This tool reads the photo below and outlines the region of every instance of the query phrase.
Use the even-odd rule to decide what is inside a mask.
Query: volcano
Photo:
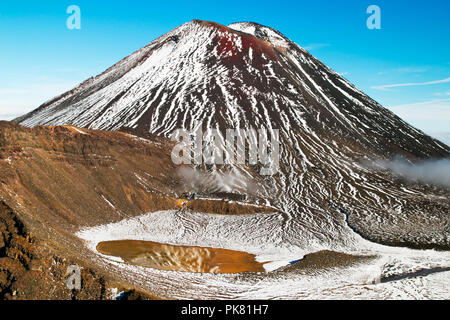
[[[448,156],[449,149],[409,126],[356,88],[347,81],[276,30],[253,23],[236,23],[227,27],[214,23],[195,20],[181,26],[152,42],[123,60],[97,77],[89,79],[76,88],[46,103],[34,111],[16,120],[20,124],[27,126],[46,125],[68,125],[99,130],[115,130],[126,127],[146,130],[159,135],[167,135],[177,128],[192,128],[201,123],[209,127],[273,127],[309,135],[313,132],[321,135],[334,136],[370,149],[375,145],[378,152],[389,153],[404,151],[417,156]]]
[[[405,179],[387,170],[371,165],[377,160],[400,156],[411,162],[450,157],[450,148],[406,123],[276,30],[251,22],[236,23],[226,26],[211,22],[194,20],[179,27],[157,39],[94,78],[89,79],[74,89],[45,103],[37,109],[15,120],[22,138],[10,142],[11,150],[21,149],[20,140],[33,141],[34,131],[57,140],[57,152],[83,154],[79,161],[85,163],[96,153],[94,145],[103,145],[101,156],[122,168],[103,166],[101,171],[90,169],[75,177],[84,190],[102,188],[102,194],[108,194],[110,209],[116,207],[113,196],[121,206],[120,212],[132,211],[134,216],[149,213],[138,220],[122,215],[112,218],[111,213],[96,213],[89,204],[99,205],[94,192],[82,201],[83,194],[74,195],[45,187],[45,198],[57,199],[64,193],[64,214],[52,209],[48,216],[56,215],[73,235],[74,228],[62,218],[68,216],[82,229],[75,236],[86,241],[91,249],[101,242],[120,240],[145,240],[171,244],[247,251],[273,266],[296,260],[308,254],[338,252],[337,257],[348,254],[377,256],[376,269],[401,272],[409,267],[421,269],[414,260],[441,261],[439,267],[445,267],[450,258],[445,252],[437,258],[412,249],[450,249],[450,200],[448,189]],[[204,197],[220,194],[245,195],[244,199],[265,209],[251,214],[227,216],[218,205],[204,204],[205,210],[176,209],[172,204],[180,194],[170,177],[176,171],[167,154],[170,150],[160,151],[161,159],[151,150],[139,154],[141,160],[149,153],[159,169],[133,161],[134,169],[120,157],[120,152],[131,152],[147,135],[161,139],[159,148],[173,146],[166,139],[177,129],[195,130],[200,127],[204,129],[260,128],[280,131],[280,162],[278,175],[262,176],[254,165],[234,165],[209,168],[202,188]],[[174,297],[218,298],[217,288],[232,286],[222,297],[296,297],[295,292],[268,293],[267,286],[276,284],[258,277],[247,280],[262,285],[246,295],[230,283],[228,278],[202,278],[184,275],[172,279],[164,273],[145,274],[127,269],[129,280],[141,284],[140,289],[158,295]],[[27,197],[43,198],[32,170],[17,175],[23,182]],[[82,213],[86,220],[84,224],[76,219],[78,209],[68,209],[66,204],[83,202],[90,214]],[[122,196],[117,185],[132,184],[135,198]],[[110,154],[108,142],[118,139],[128,147]],[[115,134],[98,133],[105,131],[125,131],[133,133],[134,141]],[[169,212],[165,217],[148,211],[153,207]],[[41,145],[31,144],[36,148],[52,152],[41,137]],[[69,130],[76,139],[51,134]],[[52,173],[42,169],[43,181],[52,181]],[[164,199],[161,206],[150,204],[152,199]],[[223,185],[223,177],[230,174],[235,178]],[[115,265],[115,275],[123,275],[124,269]],[[207,282],[202,291],[194,288],[201,281]],[[148,200],[146,192],[160,194]],[[94,261],[101,266],[105,264],[101,257]],[[50,134],[39,126],[51,126]],[[181,280],[186,287],[174,289]],[[25,181],[34,181],[32,191]],[[9,202],[10,208],[18,208],[17,203]],[[30,131],[20,126],[39,127]],[[108,168],[115,173],[108,180]],[[386,257],[398,256],[394,262]],[[167,287],[176,291],[167,294]]]

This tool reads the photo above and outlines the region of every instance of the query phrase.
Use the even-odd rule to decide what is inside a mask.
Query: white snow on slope
[[[379,283],[379,279],[396,275],[407,275],[424,268],[450,267],[450,253],[430,250],[425,251],[388,247],[371,243],[353,234],[356,242],[354,246],[345,248],[333,248],[354,254],[377,256],[373,261],[350,267],[321,270],[307,274],[262,274],[245,277],[222,274],[214,275],[164,271],[128,265],[120,262],[120,259],[99,254],[97,263],[108,266],[125,277],[130,277],[134,281],[150,287],[161,295],[170,294],[170,297],[204,299],[215,298],[238,299],[394,299],[430,299],[435,298],[446,299],[450,298],[450,293],[446,285],[450,284],[450,272],[438,272],[423,276],[412,276],[385,283]],[[282,217],[277,214],[234,217],[172,211],[161,211],[115,223],[81,230],[77,235],[86,241],[88,247],[94,252],[98,242],[114,240],[144,240],[179,245],[202,246],[244,251],[257,255],[257,261],[272,261],[266,268],[271,271],[294,260],[300,259],[306,254],[315,250],[290,245],[288,241],[280,241],[272,236],[275,229],[282,228]],[[315,251],[321,250],[316,246]]]

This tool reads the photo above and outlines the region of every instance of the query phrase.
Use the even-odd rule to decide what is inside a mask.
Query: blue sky
[[[440,137],[447,134],[450,141],[450,0],[411,1],[397,0],[296,1],[243,1],[150,1],[111,1],[95,0],[21,1],[1,1],[0,8],[0,119],[10,119],[35,108],[45,101],[69,89],[91,76],[98,74],[129,54],[174,28],[193,19],[209,20],[224,24],[241,21],[254,21],[277,29],[356,85],[370,96],[422,130]],[[67,15],[66,10],[69,5],[78,5],[81,10],[81,30],[69,30],[66,26]],[[381,30],[369,30],[366,25],[368,6],[375,4],[381,8]]]

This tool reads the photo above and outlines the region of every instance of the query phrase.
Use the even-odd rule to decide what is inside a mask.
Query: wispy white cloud
[[[439,84],[446,83],[450,82],[450,78],[446,78],[446,79],[431,81],[427,82],[415,83],[409,83],[393,84],[377,86],[373,86],[371,87],[372,89],[383,90],[387,90],[390,88],[402,87],[415,86],[423,86]]]
[[[447,99],[437,99],[425,101],[415,103],[398,105],[394,106],[391,107],[394,108],[395,108],[407,106],[420,106],[433,104],[438,103],[445,103],[450,102],[450,98],[445,98]]]
[[[382,70],[378,72],[377,71],[377,75],[394,74],[410,74],[412,73],[417,74],[426,72],[430,70],[430,68],[429,67],[421,66],[407,66],[403,67],[400,67],[392,69]]]
[[[450,91],[446,91],[448,92],[437,92],[433,94],[436,96],[450,96]]]
[[[0,89],[0,120],[10,120],[26,113],[34,109],[46,101],[74,87],[78,83],[74,82],[60,82],[52,81],[48,82],[42,81],[31,84],[23,84],[25,85]]]
[[[323,43],[312,43],[314,44],[310,44],[304,47],[305,50],[311,51],[319,49],[326,47],[329,47],[330,45],[331,44]]]
[[[387,107],[392,111],[410,124],[420,129],[425,132],[448,132],[450,121],[450,97],[445,99],[439,99],[395,106]]]
[[[420,73],[427,72],[429,69],[425,67],[404,67],[396,69],[397,72],[404,73]]]

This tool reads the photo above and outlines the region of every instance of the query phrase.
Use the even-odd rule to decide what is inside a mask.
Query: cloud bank
[[[450,188],[450,158],[429,160],[416,163],[412,163],[404,159],[396,158],[390,161],[382,160],[375,161],[375,165],[384,169],[389,170],[410,180]]]

